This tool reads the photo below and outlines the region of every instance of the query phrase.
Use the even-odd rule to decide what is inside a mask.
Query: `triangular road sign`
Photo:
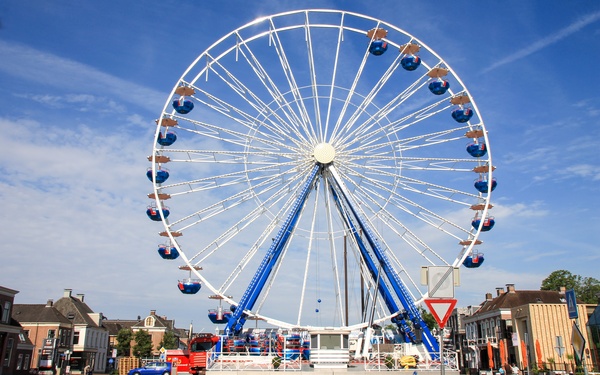
[[[455,306],[458,301],[455,299],[425,299],[425,303],[441,329],[443,329]]]

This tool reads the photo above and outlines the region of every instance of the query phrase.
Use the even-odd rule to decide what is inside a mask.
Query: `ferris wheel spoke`
[[[160,191],[171,191],[171,197],[185,194],[196,193],[206,190],[221,189],[228,186],[237,185],[247,186],[247,182],[255,183],[255,187],[271,186],[276,182],[281,181],[283,176],[290,173],[297,168],[297,163],[293,162],[283,164],[279,164],[277,169],[270,165],[246,170],[241,170],[225,174],[210,176],[200,179],[185,181],[167,185],[160,186]],[[252,189],[246,187],[245,190],[235,194],[236,196],[240,194],[242,195],[252,191]],[[188,188],[183,191],[172,191],[173,188],[183,186]],[[291,167],[287,171],[283,169],[284,166]],[[252,177],[248,176],[252,173]]]
[[[273,108],[261,99],[258,94],[254,93],[251,89],[247,87],[232,73],[217,61],[211,65],[211,70],[229,87],[243,100],[248,103],[251,107],[268,120],[264,125],[274,134],[286,134],[293,133],[302,134],[298,131],[301,123],[293,111],[288,107],[282,106],[281,99],[283,96],[277,87],[268,87],[263,77],[268,78],[265,70],[264,75],[259,76],[262,80],[264,86],[270,94],[270,103],[277,103],[277,107]],[[280,116],[276,109],[281,110],[286,119]],[[218,67],[223,71],[223,74],[215,69]],[[250,64],[248,58],[242,53],[248,62]],[[272,116],[276,121],[271,120]],[[292,124],[296,126],[289,126]]]
[[[183,231],[191,227],[199,224],[215,216],[226,212],[242,204],[259,196],[263,195],[267,196],[266,202],[272,200],[288,191],[290,185],[296,178],[291,178],[286,185],[281,186],[281,176],[275,175],[251,188],[247,188],[244,190],[219,201],[213,204],[169,224],[170,228],[178,224],[188,222],[192,219],[194,220],[178,230]],[[261,207],[259,206],[252,212],[257,213],[261,211]]]
[[[354,79],[349,89],[339,114],[331,136],[331,140],[335,141],[338,136],[338,133],[343,125],[343,120],[355,94],[359,81],[361,77],[366,64],[367,60],[369,56],[368,47],[364,53],[363,57],[361,61]],[[378,21],[376,28],[377,30],[380,24]]]
[[[314,133],[314,129],[313,128],[314,139],[318,139],[322,143],[324,140],[323,128],[321,122],[321,115],[319,102],[319,98],[317,76],[315,64],[312,40],[311,33],[311,29],[309,25],[309,18],[307,13],[305,16],[306,39],[308,58],[308,62],[310,73],[311,86],[314,109],[315,116],[314,117],[315,122],[315,126],[319,133],[318,136]]]
[[[374,213],[385,208],[388,204],[392,204],[396,208],[416,218],[441,231],[460,240],[462,238],[442,228],[445,225],[449,225],[462,232],[469,232],[448,219],[436,214],[422,205],[415,202],[400,194],[388,184],[374,179],[365,179],[364,185],[354,185],[358,195],[362,197],[364,202],[369,201],[377,206],[373,211]],[[428,196],[446,199],[450,199],[439,194],[427,194]],[[385,198],[381,193],[387,194],[390,198]],[[454,190],[454,193],[459,193],[459,191]],[[423,191],[417,190],[418,194]],[[353,180],[347,179],[352,183]],[[459,203],[461,201],[453,201]]]
[[[187,130],[203,136],[227,142],[237,146],[244,146],[244,142],[249,139],[258,141],[260,144],[280,147],[285,148],[290,148],[290,145],[285,143],[286,138],[278,131],[278,127],[271,128],[268,134],[264,132],[260,131],[253,135],[239,131],[230,128],[184,117],[178,117],[192,124],[194,128],[183,128],[183,124],[179,124],[179,128]],[[261,123],[260,119],[245,112],[240,109],[233,104],[225,101],[212,94],[197,88],[197,92],[194,99],[239,124],[247,130],[252,130],[256,132],[254,128],[256,123]],[[204,94],[210,100],[219,105],[213,105],[199,97],[200,93]],[[296,137],[289,137],[289,140],[297,144],[302,144]],[[232,136],[225,139],[224,135]]]
[[[288,84],[299,114],[301,119],[301,124],[308,135],[309,135],[314,139],[318,139],[314,131],[314,126],[309,115],[302,97],[291,67],[287,58],[276,27],[271,18],[270,23],[273,29],[270,36],[270,39],[275,49]]]
[[[399,66],[400,55],[398,55],[379,79],[374,85],[369,93],[363,98],[362,102],[358,103],[355,110],[346,122],[339,135],[342,143],[345,143],[350,135],[343,136],[349,132],[350,133],[355,135],[368,133],[368,129],[376,122],[375,118],[379,116],[380,110],[370,117],[361,125],[354,127],[355,123],[361,118],[364,117],[367,110],[373,103],[377,96],[381,91]]]
[[[365,134],[370,127],[379,122],[386,117],[409,99],[422,88],[427,84],[427,75],[422,75],[404,90],[393,97],[390,101],[379,108],[377,108],[376,112],[368,116],[366,120],[362,123],[354,127],[350,126],[344,126],[344,132],[338,136],[340,143],[344,143],[355,134]],[[408,117],[415,115],[411,114]]]
[[[387,111],[386,107],[375,114],[370,116],[366,121],[359,125],[351,132],[344,137],[341,142],[349,146],[355,143],[361,142],[374,142],[387,137],[392,134],[400,134],[401,131],[405,131],[414,126],[422,122],[430,117],[446,111],[449,107],[447,97],[434,103],[419,109],[415,110],[411,113],[391,122],[383,128],[381,132],[374,133],[367,131],[383,118],[377,114],[385,114],[387,117]],[[398,105],[402,104],[403,100],[396,104]],[[406,100],[409,96],[402,98]],[[396,109],[394,105],[392,109]]]
[[[341,48],[341,43],[343,40],[344,23],[345,15],[346,14],[342,13],[338,30],[338,33],[336,45],[335,55],[333,63],[333,68],[331,78],[328,102],[325,121],[324,130],[323,134],[325,135],[329,134],[329,125],[332,112],[332,106],[334,99],[334,93],[336,85],[337,74],[339,57]]]
[[[296,162],[298,155],[293,153],[284,153],[280,152],[276,153],[271,151],[232,151],[210,150],[201,150],[197,149],[193,150],[174,149],[170,149],[169,154],[185,154],[188,158],[182,159],[170,158],[169,162],[178,163],[176,162],[191,163],[206,163],[244,165],[248,164],[255,165],[264,165],[266,169],[271,166],[277,166],[281,165],[286,166]],[[292,160],[294,161],[283,162],[281,160]]]

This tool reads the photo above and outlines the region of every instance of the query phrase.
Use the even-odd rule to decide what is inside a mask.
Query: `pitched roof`
[[[130,329],[139,321],[135,320],[106,320],[103,322],[103,326],[108,330],[109,334],[109,336],[116,336],[121,329]]]
[[[78,298],[71,296],[67,297],[63,297],[54,303],[54,307],[59,311],[65,316],[70,318],[73,317],[72,320],[73,324],[80,325],[84,325],[94,327],[98,327],[98,324],[88,315],[95,313],[87,304],[83,302]]]
[[[160,316],[155,314],[152,314],[147,317],[146,318],[135,322],[137,323],[132,326],[135,328],[144,328],[146,319],[150,316],[154,318],[154,327],[170,329],[168,330],[174,330],[174,320],[170,320],[165,317]]]
[[[553,304],[566,303],[565,296],[558,291],[536,290],[515,290],[513,291],[505,292],[491,300],[485,301],[480,308],[474,315],[480,314],[499,309],[509,309],[527,304],[536,303],[542,303]]]
[[[71,321],[64,316],[59,310],[55,308],[52,304],[48,303],[49,304],[17,304],[13,305],[12,314],[12,318],[22,324],[29,323],[46,323],[67,324],[71,324]]]

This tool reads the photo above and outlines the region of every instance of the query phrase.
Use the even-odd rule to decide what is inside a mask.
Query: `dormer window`
[[[145,320],[145,324],[144,322],[145,327],[153,327],[155,324],[155,320],[152,316],[148,316]]]

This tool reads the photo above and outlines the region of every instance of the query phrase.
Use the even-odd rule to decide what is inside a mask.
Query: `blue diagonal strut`
[[[331,192],[337,207],[339,211],[344,218],[345,222],[348,227],[348,232],[352,234],[359,248],[362,258],[370,273],[373,280],[379,279],[379,269],[367,248],[361,236],[360,232],[356,227],[350,215],[342,204],[336,191],[333,184],[330,184]],[[400,310],[387,284],[383,282],[378,284],[378,289],[389,311],[395,312]],[[410,337],[413,342],[416,342],[416,337],[410,326],[406,322],[403,315],[401,314],[394,318],[394,322]]]
[[[318,172],[320,168],[320,164],[316,164],[311,171],[307,179],[301,189],[286,219],[278,232],[249,285],[228,321],[224,331],[226,335],[234,334],[238,334],[242,331],[246,318],[245,311],[253,308],[275,265],[280,256],[296,225],[301,211],[305,203]]]
[[[334,166],[332,165],[328,166],[332,180],[332,186],[336,186],[339,193],[340,197],[351,212],[367,240],[381,266],[381,270],[386,276],[393,289],[404,308],[409,318],[415,326],[421,328],[423,342],[431,355],[435,357],[439,356],[439,349],[438,342],[429,329],[423,319],[406,287],[393,267],[378,241],[375,241],[376,237],[371,228],[358,212],[349,198],[349,194],[346,189]],[[375,275],[378,270],[375,269],[370,272]],[[397,308],[391,311],[393,313],[398,312]]]

